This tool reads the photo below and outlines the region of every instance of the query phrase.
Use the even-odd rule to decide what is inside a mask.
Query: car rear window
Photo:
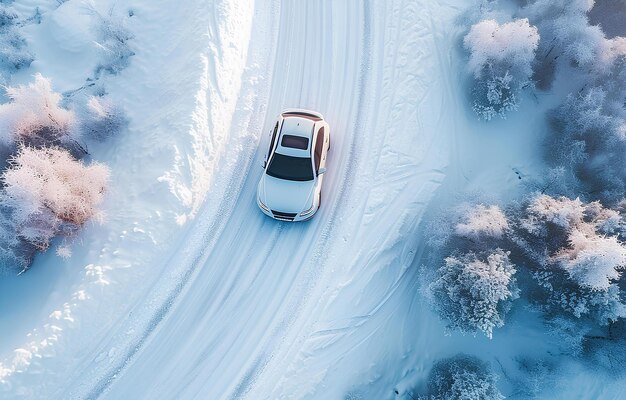
[[[285,147],[298,149],[303,150],[307,150],[308,148],[309,139],[305,137],[289,135],[284,135],[281,142],[281,146]]]

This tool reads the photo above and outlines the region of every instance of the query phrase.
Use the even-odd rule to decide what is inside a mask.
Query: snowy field
[[[472,3],[460,0],[313,1],[195,0],[64,1],[15,0],[11,6],[23,21],[38,13],[40,21],[19,27],[35,60],[11,76],[8,85],[27,84],[37,72],[50,79],[56,92],[69,93],[89,83],[101,55],[95,29],[99,13],[121,19],[133,37],[128,42],[133,54],[124,70],[97,78],[111,100],[124,110],[129,123],[118,135],[90,146],[90,157],[108,164],[112,178],[102,207],[106,216],[103,224],[86,224],[71,245],[71,258],[60,258],[53,249],[37,255],[27,273],[0,277],[0,399],[415,399],[423,391],[434,361],[460,353],[478,356],[492,364],[501,392],[508,398],[530,398],[518,392],[517,362],[521,356],[548,354],[560,338],[546,335],[538,315],[517,307],[508,323],[491,338],[449,332],[430,304],[424,268],[432,232],[426,227],[461,201],[507,202],[526,191],[525,182],[543,174],[542,141],[546,135],[545,112],[556,105],[559,94],[523,92],[520,109],[504,120],[478,121],[468,101],[466,58],[460,47],[468,28],[459,22]],[[295,107],[321,111],[332,130],[322,206],[312,221],[291,224],[275,221],[261,214],[254,200],[270,132],[281,110]],[[551,387],[539,386],[536,398],[583,399],[620,399],[626,389],[626,379],[594,373],[568,360]],[[555,92],[569,84],[563,77],[555,82]]]

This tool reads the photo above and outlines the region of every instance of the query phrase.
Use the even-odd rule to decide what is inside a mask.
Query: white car
[[[327,153],[330,147],[330,131],[329,126],[320,113],[301,109],[287,109],[281,113],[271,133],[269,150],[263,163],[264,171],[257,188],[257,204],[265,214],[275,219],[283,221],[302,221],[312,218],[320,206],[322,184],[326,166]]]

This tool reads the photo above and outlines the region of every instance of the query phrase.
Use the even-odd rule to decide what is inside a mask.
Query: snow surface
[[[112,184],[106,203],[107,222],[101,226],[88,226],[72,248],[73,258],[63,261],[51,251],[39,256],[28,274],[0,281],[0,397],[14,399],[341,399],[348,392],[365,399],[408,398],[406,393],[425,378],[433,361],[460,351],[499,361],[509,370],[515,357],[529,350],[543,351],[550,345],[536,325],[508,325],[491,340],[458,335],[444,336],[444,327],[419,292],[424,235],[417,230],[426,212],[455,191],[486,193],[493,187],[505,188],[503,196],[513,196],[522,179],[537,173],[543,112],[528,98],[506,124],[520,129],[503,135],[503,122],[479,123],[466,104],[463,65],[455,51],[461,31],[453,23],[468,3],[461,0],[318,1],[188,0],[181,4],[162,0],[97,1],[97,9],[128,14],[134,53],[129,67],[119,75],[101,78],[113,101],[123,107],[131,120],[127,132],[91,149],[94,159],[106,161],[112,169]],[[286,224],[267,219],[256,207],[254,197],[271,129],[278,113],[289,106],[322,111],[331,126],[331,142],[322,208],[310,223]],[[35,71],[49,77],[59,92],[78,88],[91,75],[98,59],[90,14],[82,1],[70,0],[55,8],[49,1],[18,0],[15,7],[26,16],[40,5],[43,23],[23,28],[36,59],[28,73],[20,73],[14,80],[25,83]],[[582,384],[555,388],[561,398],[610,398],[626,388],[573,370]]]

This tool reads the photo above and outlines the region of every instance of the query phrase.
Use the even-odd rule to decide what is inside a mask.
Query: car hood
[[[301,182],[278,179],[264,173],[259,184],[258,193],[260,200],[271,210],[288,213],[299,213],[311,207],[315,184],[315,180]]]

